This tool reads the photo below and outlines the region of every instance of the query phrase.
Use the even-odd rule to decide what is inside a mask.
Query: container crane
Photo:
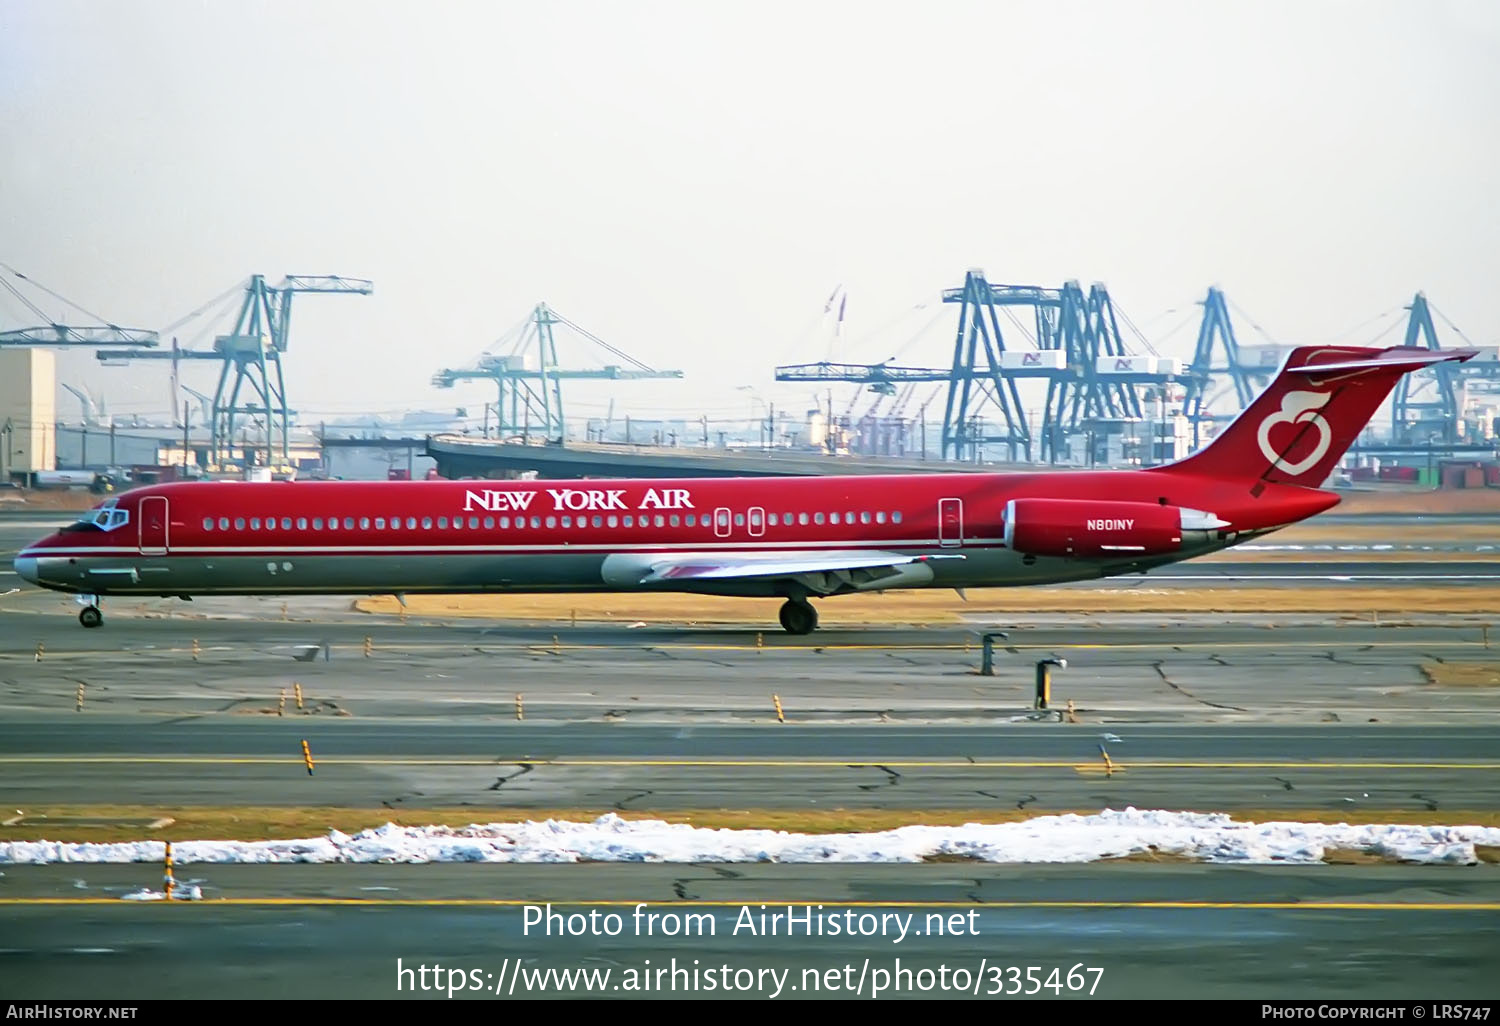
[[[287,351],[293,295],[300,293],[372,294],[372,282],[339,276],[286,276],[278,286],[268,286],[263,275],[256,274],[247,281],[232,331],[215,337],[213,350],[181,350],[174,341],[171,350],[151,353],[103,350],[96,355],[101,362],[116,362],[147,358],[172,360],[175,381],[179,360],[215,361],[222,365],[213,399],[211,426],[211,461],[216,464],[230,463],[234,436],[246,418],[264,418],[266,423],[266,452],[268,465],[274,462],[278,427],[281,465],[289,464],[289,415],[280,355]],[[242,402],[240,393],[248,381],[252,393]]]
[[[472,365],[463,368],[439,370],[431,380],[434,387],[451,388],[460,380],[494,380],[499,394],[495,405],[498,434],[501,439],[518,435],[528,442],[533,432],[552,442],[562,443],[567,437],[561,389],[561,380],[632,380],[682,378],[682,371],[653,369],[552,310],[546,303],[539,303],[525,320],[478,357]],[[555,325],[563,325],[622,362],[595,369],[566,369],[559,367],[554,329]]]

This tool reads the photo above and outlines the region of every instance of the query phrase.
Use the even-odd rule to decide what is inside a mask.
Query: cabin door
[[[168,500],[161,496],[149,496],[142,499],[139,508],[139,548],[142,555],[164,555],[168,549]]]

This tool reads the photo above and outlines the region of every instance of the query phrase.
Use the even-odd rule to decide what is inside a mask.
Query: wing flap
[[[907,556],[886,552],[869,553],[833,553],[825,555],[807,556],[784,554],[771,557],[710,554],[697,557],[676,557],[653,564],[650,575],[641,583],[690,579],[734,579],[796,576],[800,574],[891,567],[926,561],[927,556]]]

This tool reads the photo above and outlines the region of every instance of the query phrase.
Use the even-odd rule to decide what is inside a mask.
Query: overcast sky
[[[1495,287],[1500,219],[1500,5],[1492,2],[783,2],[268,2],[0,0],[0,260],[117,323],[160,329],[250,274],[340,274],[374,280],[373,296],[299,298],[287,362],[291,403],[309,420],[362,409],[451,407],[486,393],[430,387],[434,370],[465,363],[542,301],[648,364],[685,370],[687,381],[615,386],[619,412],[750,413],[752,397],[805,407],[807,390],[773,383],[772,365],[829,357],[833,327],[822,308],[837,285],[849,295],[841,358],[946,363],[957,316],[933,301],[975,266],[997,281],[1050,285],[1100,280],[1161,352],[1187,356],[1203,291],[1218,283],[1240,311],[1240,341],[1288,341],[1368,343],[1419,288],[1477,344],[1500,343]],[[101,388],[117,411],[166,408],[166,369],[102,369],[74,354],[61,376]],[[608,390],[571,388],[581,414],[599,413]],[[0,293],[0,328],[34,319]],[[187,380],[206,390],[211,376],[199,366]]]

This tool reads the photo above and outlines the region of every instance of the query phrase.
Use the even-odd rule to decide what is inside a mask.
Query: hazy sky
[[[119,324],[161,328],[251,273],[345,274],[374,280],[374,296],[299,298],[287,362],[291,402],[307,420],[363,409],[480,403],[484,389],[433,390],[431,373],[469,360],[541,300],[645,362],[685,370],[687,381],[615,386],[620,412],[750,413],[750,395],[804,407],[808,391],[772,382],[772,365],[829,356],[825,300],[841,284],[849,296],[842,357],[946,363],[957,316],[932,302],[976,265],[997,282],[1100,281],[1161,351],[1186,356],[1205,287],[1219,283],[1239,309],[1241,342],[1260,340],[1249,319],[1278,341],[1368,342],[1419,288],[1477,344],[1500,343],[1495,247],[1500,235],[1500,5],[1490,2],[835,3],[831,2],[249,2],[0,0],[0,259]],[[166,407],[166,369],[104,369],[73,355],[62,377],[101,387],[116,411]],[[580,415],[600,412],[607,390],[572,388]],[[8,294],[0,294],[0,328],[29,320]]]

